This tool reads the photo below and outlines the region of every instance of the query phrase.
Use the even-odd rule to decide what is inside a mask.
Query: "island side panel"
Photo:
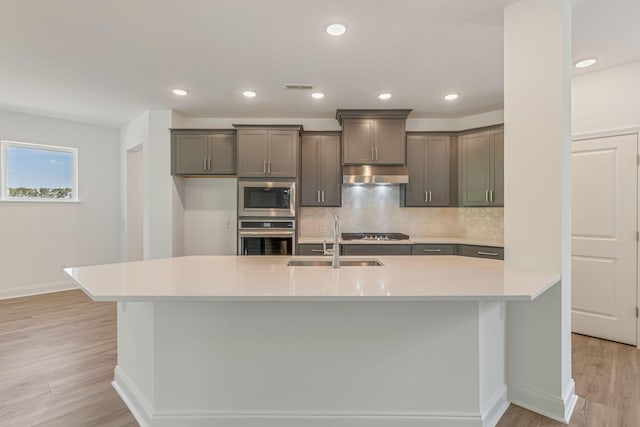
[[[234,422],[228,425],[252,425],[250,419],[282,425],[315,426],[330,425],[359,426],[367,416],[367,425],[388,425],[392,422],[410,425],[482,426],[480,391],[479,302],[165,302],[153,304],[156,309],[146,314],[154,324],[154,348],[152,357],[129,346],[121,347],[119,356],[122,360],[137,359],[137,366],[146,363],[155,373],[152,425],[188,425],[197,413],[200,421]],[[149,333],[140,328],[126,332],[130,335]],[[125,370],[136,363],[128,363],[118,367]],[[488,384],[504,382],[489,379]]]
[[[113,385],[134,415],[141,421],[138,417],[142,417],[144,421],[148,421],[153,411],[155,386],[154,377],[154,363],[155,357],[154,334],[155,327],[154,318],[155,304],[150,302],[118,302],[117,307],[117,336],[118,358],[115,370]]]
[[[506,302],[479,302],[479,341],[480,349],[479,353],[480,373],[480,402],[481,412],[485,417],[487,425],[495,425],[509,406],[507,399],[507,390],[505,378],[505,328]]]

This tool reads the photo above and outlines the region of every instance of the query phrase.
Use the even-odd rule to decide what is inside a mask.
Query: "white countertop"
[[[461,237],[411,237],[407,240],[349,240],[339,239],[339,244],[424,244],[460,244],[499,247],[504,247],[503,241]],[[298,237],[298,244],[322,244],[324,240],[331,244],[333,241],[331,237]]]
[[[378,267],[358,267],[348,266],[335,270],[330,267],[287,267],[288,256],[190,256],[182,257],[63,269],[95,301],[344,301],[427,301],[532,300],[560,281],[560,276],[504,270],[504,261],[454,256],[421,257],[411,256],[388,256],[366,257],[380,260],[385,265]],[[298,259],[331,259],[328,257],[294,257]],[[364,257],[344,257],[340,259],[364,259]]]

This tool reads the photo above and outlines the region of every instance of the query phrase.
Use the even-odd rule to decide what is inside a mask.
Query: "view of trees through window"
[[[17,143],[2,141],[3,165],[3,195],[6,200],[77,200],[75,185],[76,165],[76,150],[71,148],[53,147],[42,145]]]

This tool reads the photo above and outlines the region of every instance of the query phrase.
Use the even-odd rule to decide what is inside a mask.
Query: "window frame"
[[[0,140],[0,202],[22,203],[76,203],[80,202],[79,195],[78,163],[78,148],[72,147],[57,146],[45,144],[23,142],[7,140]],[[45,151],[52,151],[72,154],[73,179],[72,184],[72,198],[68,199],[49,198],[17,197],[10,197],[8,194],[8,179],[7,148],[12,147],[27,148]]]

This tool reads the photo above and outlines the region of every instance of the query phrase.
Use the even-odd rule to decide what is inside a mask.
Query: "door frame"
[[[639,158],[638,157],[639,168],[640,168],[640,127],[624,128],[582,133],[572,135],[572,142],[607,137],[631,135],[636,135],[636,147]],[[637,241],[636,250],[636,307],[640,307],[640,241]],[[640,232],[640,170],[638,169],[636,186],[637,184],[636,229]],[[637,336],[636,340],[637,344],[636,347],[640,350],[640,317],[636,316],[636,332]]]

